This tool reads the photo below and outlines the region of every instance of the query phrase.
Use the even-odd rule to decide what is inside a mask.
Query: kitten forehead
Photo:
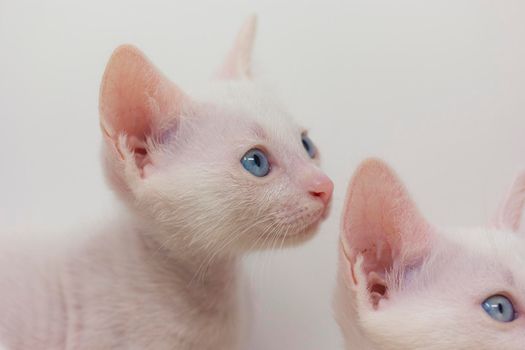
[[[464,249],[470,252],[486,256],[508,256],[511,251],[519,253],[516,255],[525,260],[525,240],[522,236],[512,232],[489,228],[469,228],[465,229],[449,230],[442,232],[446,240],[460,245]]]
[[[483,287],[489,287],[496,284],[525,292],[525,274],[522,268],[525,264],[525,239],[515,233],[486,228],[471,229],[452,230],[444,233],[445,239],[442,245],[435,250],[434,255],[436,266],[443,266],[454,265],[450,267],[457,273],[462,270],[469,271],[467,275],[487,278],[490,283],[485,283]]]
[[[246,120],[253,121],[250,126],[257,135],[269,137],[268,132],[273,135],[285,134],[289,135],[290,130],[297,131],[299,134],[302,130],[294,121],[278,98],[265,87],[251,81],[221,81],[208,85],[203,88],[193,92],[192,96],[198,100],[218,106]],[[261,133],[262,130],[266,134]]]
[[[253,135],[255,138],[267,141],[269,139],[267,133],[266,133],[264,128],[259,124],[258,123],[254,123],[250,128],[250,129],[253,134]]]

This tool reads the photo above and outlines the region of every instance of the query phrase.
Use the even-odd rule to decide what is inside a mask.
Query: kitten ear
[[[523,171],[515,179],[508,193],[497,212],[493,221],[493,225],[498,228],[509,230],[515,232],[519,231],[523,212],[525,208],[525,171]]]
[[[386,273],[391,272],[393,268],[406,269],[420,263],[428,253],[431,234],[431,229],[412,201],[403,185],[392,170],[382,160],[370,159],[361,164],[350,183],[343,214],[342,231],[342,242],[344,253],[351,266],[353,283],[366,286],[372,305],[377,306],[380,300],[388,297],[388,282],[386,278]],[[356,266],[361,271],[355,271]]]
[[[251,59],[256,31],[257,19],[255,15],[251,15],[244,23],[223,65],[217,74],[217,78],[229,80],[242,79],[249,79],[252,77],[251,70]]]
[[[129,45],[124,45],[115,50],[108,63],[102,80],[99,103],[100,121],[102,132],[108,142],[112,143],[123,160],[125,152],[121,149],[120,140],[122,136],[126,138],[126,146],[136,158],[136,164],[138,168],[143,168],[148,162],[148,139],[166,127],[172,126],[180,114],[185,97],[181,90],[161,74],[139,49]]]
[[[143,140],[162,124],[166,119],[175,117],[179,112],[183,101],[183,93],[172,83],[160,73],[139,49],[130,45],[124,45],[117,48],[113,53],[107,65],[101,84],[99,107],[101,120],[101,127],[105,134],[112,138],[116,137],[120,134],[125,134]]]

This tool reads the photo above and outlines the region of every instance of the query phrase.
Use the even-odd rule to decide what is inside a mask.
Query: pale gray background
[[[485,223],[516,170],[525,166],[525,1],[420,1],[367,0],[357,1],[141,1],[0,1],[0,225],[58,229],[88,224],[94,219],[111,216],[112,198],[102,179],[98,161],[99,139],[97,108],[98,87],[104,66],[113,48],[125,42],[139,45],[166,74],[184,88],[207,79],[222,59],[243,19],[252,12],[259,14],[259,30],[255,54],[257,75],[276,88],[298,119],[311,128],[311,135],[324,154],[324,167],[337,185],[332,215],[317,238],[300,248],[249,259],[248,269],[257,295],[257,315],[252,349],[340,349],[339,333],[331,317],[330,302],[334,281],[339,215],[348,179],[359,161],[370,155],[384,157],[398,170],[430,221],[444,225],[473,225]]]

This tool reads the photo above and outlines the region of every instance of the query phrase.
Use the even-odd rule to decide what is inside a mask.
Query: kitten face
[[[333,188],[332,182],[319,168],[319,156],[307,137],[306,131],[296,124],[272,95],[251,80],[248,61],[253,38],[254,26],[253,21],[246,24],[226,62],[217,76],[221,78],[200,91],[187,95],[161,75],[137,49],[127,46],[117,49],[106,69],[101,95],[101,121],[106,140],[105,159],[108,176],[112,185],[136,213],[155,225],[157,229],[156,239],[167,247],[180,245],[181,241],[212,251],[235,252],[264,247],[287,245],[303,241],[311,236],[328,207]]]
[[[413,204],[401,183],[387,166],[379,161],[372,160],[363,164],[354,177],[349,189],[343,221],[338,289],[336,294],[335,309],[348,349],[410,350],[415,349],[522,349],[525,339],[525,235],[513,231],[518,228],[525,194],[525,176],[516,183],[493,228],[440,231],[428,225]]]

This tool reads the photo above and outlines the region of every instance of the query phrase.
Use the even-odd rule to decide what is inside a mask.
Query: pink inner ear
[[[516,178],[508,194],[504,200],[495,217],[493,224],[498,228],[511,230],[515,232],[519,231],[523,212],[525,205],[525,170],[516,177]]]
[[[178,114],[182,103],[183,95],[177,87],[166,79],[138,49],[132,46],[124,45],[115,50],[106,68],[102,83],[100,94],[100,111],[102,128],[108,137],[115,138],[120,134],[125,134],[143,142],[153,130],[162,126],[166,119]]]
[[[363,256],[363,271],[368,278],[369,288],[373,296],[381,296],[386,294],[385,272],[389,271],[396,263],[407,267],[419,262],[428,251],[429,245],[430,228],[413,203],[404,187],[390,168],[379,160],[372,159],[364,162],[359,168],[353,178],[348,191],[343,217],[343,239],[347,247],[347,257],[353,265],[359,255]]]
[[[229,80],[251,78],[251,57],[255,38],[256,28],[256,16],[252,15],[246,20],[241,29],[232,48],[231,49],[223,65],[217,74],[217,78]]]

